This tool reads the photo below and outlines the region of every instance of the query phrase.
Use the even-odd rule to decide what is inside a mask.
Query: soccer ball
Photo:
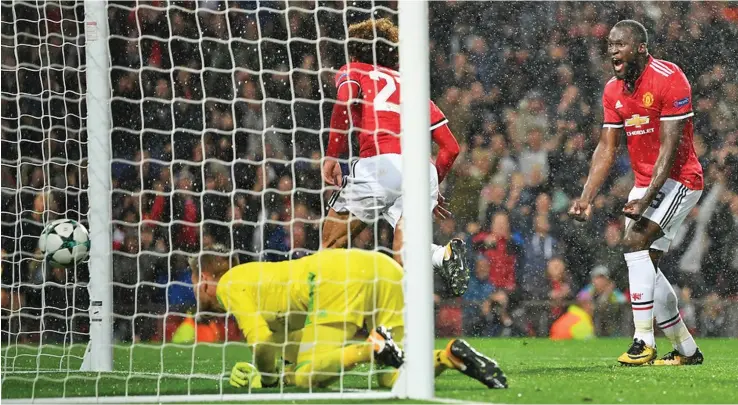
[[[68,219],[60,219],[54,221],[46,226],[42,232],[39,239],[39,247],[46,260],[52,265],[58,267],[68,267],[76,263],[80,263],[88,257],[90,246],[89,234],[86,228],[81,224],[76,221]]]

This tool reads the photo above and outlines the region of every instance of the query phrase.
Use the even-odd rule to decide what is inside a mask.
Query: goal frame
[[[111,158],[110,132],[112,127],[110,104],[111,95],[110,76],[110,58],[108,42],[108,22],[107,1],[85,0],[85,47],[87,88],[86,95],[87,113],[89,201],[90,249],[89,267],[95,271],[90,271],[90,279],[88,284],[89,298],[90,340],[86,349],[81,367],[81,371],[108,372],[113,371],[113,340],[112,303],[113,299],[112,230],[110,224],[112,213]]]
[[[429,251],[432,229],[430,207],[429,175],[426,163],[430,155],[429,110],[430,84],[429,75],[428,0],[399,0],[398,8],[400,53],[403,166],[403,198],[407,209],[404,213],[405,309],[405,346],[406,360],[396,384],[391,391],[276,393],[212,394],[8,399],[6,403],[152,403],[221,401],[310,400],[347,400],[403,398],[418,400],[434,400],[434,373],[431,353],[434,347],[433,284]],[[89,219],[91,244],[89,294],[90,338],[80,371],[105,373],[113,371],[112,252],[112,182],[110,165],[112,154],[110,136],[112,128],[109,37],[107,0],[84,0],[85,22],[87,130],[88,136]],[[408,288],[408,280],[412,280],[412,288]]]

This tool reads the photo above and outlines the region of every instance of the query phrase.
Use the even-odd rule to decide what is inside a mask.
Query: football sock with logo
[[[688,330],[679,313],[678,306],[678,299],[676,294],[668,280],[659,269],[658,271],[655,282],[654,297],[654,312],[657,324],[664,333],[674,348],[681,354],[686,356],[690,356],[694,354],[697,348],[696,342]]]
[[[653,329],[654,303],[654,290],[656,275],[655,267],[650,257],[648,249],[624,254],[625,259],[629,270],[629,284],[635,331],[634,338],[643,340],[649,347],[655,347],[655,341]]]
[[[447,245],[443,246],[432,244],[431,247],[431,262],[434,269],[438,268],[443,266],[443,261],[446,255]]]

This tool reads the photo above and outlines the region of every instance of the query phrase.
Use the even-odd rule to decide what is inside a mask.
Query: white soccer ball
[[[39,247],[45,259],[47,259],[51,265],[59,267],[68,267],[82,262],[88,257],[90,246],[89,234],[86,228],[81,224],[76,221],[68,219],[60,219],[54,221],[46,226],[42,232],[39,239]]]

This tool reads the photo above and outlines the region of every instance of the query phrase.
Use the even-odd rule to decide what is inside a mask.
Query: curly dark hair
[[[377,20],[371,19],[350,26],[348,34],[348,55],[350,60],[358,62],[377,65],[393,69],[397,69],[399,64],[398,41],[398,28],[389,18],[382,18]]]

